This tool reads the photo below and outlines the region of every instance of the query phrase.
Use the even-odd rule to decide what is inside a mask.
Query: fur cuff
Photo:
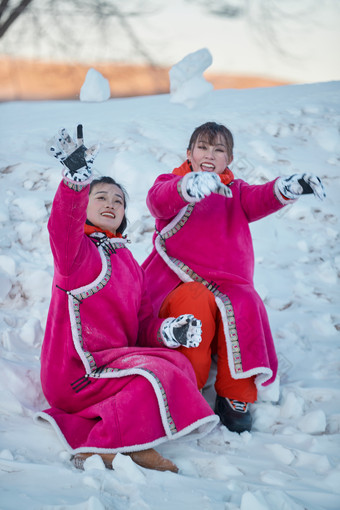
[[[62,173],[63,181],[69,188],[74,190],[76,191],[80,191],[86,187],[87,185],[91,183],[94,177],[91,174],[89,178],[88,178],[83,181],[75,181],[66,175],[64,169],[63,169]]]

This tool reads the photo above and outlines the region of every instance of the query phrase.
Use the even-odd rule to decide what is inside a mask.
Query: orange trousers
[[[216,393],[220,396],[252,403],[257,399],[257,389],[253,377],[245,379],[233,379],[228,365],[226,344],[221,316],[213,294],[199,282],[181,283],[166,297],[161,307],[159,315],[161,318],[176,317],[182,314],[191,314],[202,322],[202,340],[199,346],[195,348],[188,348],[181,346],[177,350],[181,352],[190,360],[195,372],[199,389],[203,388],[207,381],[209,375],[212,354],[217,354],[217,374],[215,384]]]

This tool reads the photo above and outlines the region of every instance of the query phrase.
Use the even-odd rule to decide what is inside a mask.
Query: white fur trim
[[[152,374],[146,370],[142,368],[130,368],[132,369],[120,370],[117,372],[105,372],[100,375],[100,378],[118,378],[126,376],[135,375],[139,375],[146,378],[151,384],[155,392],[164,429],[169,440],[170,439],[180,437],[197,428],[196,422],[189,426],[184,429],[186,432],[181,431],[173,433],[170,429],[166,414],[163,397],[159,386]],[[210,417],[207,417],[199,421],[205,420]]]
[[[84,286],[74,289],[70,290],[72,294],[78,294],[89,291],[91,288],[97,286],[103,278],[107,270],[107,261],[102,247],[100,246],[98,250],[100,254],[102,262],[102,268],[100,273],[96,279],[88,284]],[[116,244],[126,244],[128,240],[121,238],[112,238],[107,240],[113,245]]]
[[[69,312],[73,342],[75,348],[85,368],[86,374],[91,373],[91,369],[88,361],[80,344],[77,325],[74,311],[73,302],[74,298],[70,293],[68,296],[68,304]]]
[[[256,379],[256,385],[260,386],[272,377],[273,373],[271,369],[266,367],[257,367],[253,369],[239,373],[240,372],[235,372],[235,370],[232,352],[231,341],[229,333],[228,320],[223,302],[218,297],[214,295],[215,301],[221,313],[227,349],[228,363],[231,374],[234,379],[244,379],[253,376],[258,376]],[[187,274],[183,272],[177,265],[173,263],[164,250],[162,249],[159,236],[157,236],[155,240],[155,249],[169,268],[177,275],[182,282],[186,283],[195,281]],[[174,226],[184,214],[186,208],[183,208],[177,215],[170,224],[163,228],[159,235],[164,234]]]
[[[130,368],[132,369],[120,370],[117,372],[105,372],[99,376],[102,378],[118,378],[126,376],[135,375],[139,375],[146,378],[151,384],[155,392],[157,398],[163,426],[167,436],[170,438],[173,436],[167,419],[166,412],[162,396],[161,391],[157,382],[151,373],[141,368]]]
[[[161,230],[160,235],[162,235],[166,233],[172,229],[175,226],[185,213],[188,207],[188,204],[181,209],[169,224],[168,224]]]
[[[155,241],[155,246],[156,250],[161,257],[169,268],[178,276],[181,281],[186,282],[190,282],[194,281],[190,278],[190,276],[185,273],[182,272],[178,266],[173,263],[162,249],[160,245],[160,241],[158,236]]]
[[[106,453],[126,453],[144,450],[155,447],[160,444],[173,440],[188,441],[198,440],[208,434],[219,422],[219,417],[216,415],[210,415],[195,422],[170,438],[166,436],[163,436],[151,442],[138,444],[130,446],[115,448],[83,447],[72,449],[55,420],[48,414],[42,411],[37,413],[33,416],[34,422],[39,425],[45,426],[46,422],[50,424],[53,428],[64,447],[68,452],[74,455],[78,453],[91,453],[95,454]]]
[[[53,417],[43,411],[39,411],[33,416],[34,422],[41,425],[48,423],[52,426],[61,442],[67,451],[73,454],[80,453],[125,453],[143,450],[154,447],[165,442],[175,440],[197,440],[206,435],[219,423],[219,417],[213,414],[199,420],[191,424],[180,431],[169,435],[165,429],[166,435],[163,436],[151,442],[138,444],[130,446],[115,448],[83,447],[74,449],[70,446],[60,428]],[[163,426],[164,425],[162,413],[161,412]],[[123,376],[122,374],[117,377]]]
[[[181,209],[172,221],[161,230],[160,234],[156,237],[155,242],[155,246],[156,250],[161,257],[169,268],[179,277],[181,281],[186,282],[190,282],[193,280],[189,276],[184,273],[172,262],[168,256],[164,251],[161,246],[160,241],[160,236],[161,236],[171,230],[178,222],[184,215],[188,207],[188,205]]]
[[[180,431],[172,432],[169,424],[162,394],[160,387],[155,377],[145,369],[139,367],[113,372],[105,372],[101,373],[99,378],[104,379],[111,379],[124,377],[134,375],[138,375],[147,379],[151,384],[157,399],[159,411],[165,433],[166,434],[153,442],[114,449],[101,448],[95,447],[84,447],[72,449],[55,420],[48,414],[42,411],[35,414],[33,419],[37,423],[42,423],[47,422],[51,424],[67,451],[74,454],[79,453],[107,453],[130,452],[144,450],[170,440],[183,438],[192,440],[196,440],[204,436],[212,430],[220,420],[216,415],[210,415],[191,424]],[[86,373],[91,374],[91,369],[89,363],[82,349],[79,339],[76,320],[74,312],[72,293],[79,294],[87,291],[98,284],[101,281],[107,270],[107,262],[102,248],[98,248],[102,261],[102,269],[95,281],[85,286],[70,291],[68,304],[71,324],[72,335],[75,348],[86,369]],[[126,242],[126,240],[118,239],[111,239],[112,244]]]
[[[229,333],[228,321],[226,313],[225,308],[222,301],[215,295],[215,300],[221,314],[222,320],[226,343],[228,359],[228,363],[231,374],[234,379],[243,379],[248,378],[252,376],[256,376],[256,386],[259,387],[265,382],[271,378],[274,372],[269,368],[265,367],[257,367],[253,369],[239,373],[235,371],[233,359],[231,339]]]
[[[98,285],[102,280],[107,270],[107,261],[102,247],[99,247],[98,250],[101,258],[102,264],[102,268],[100,273],[96,279],[92,282],[84,286],[79,288],[73,289],[69,292],[68,299],[68,305],[71,327],[72,335],[74,346],[79,356],[82,361],[85,368],[87,374],[91,373],[90,365],[85,355],[81,345],[78,332],[77,323],[75,316],[74,309],[74,299],[73,294],[79,294],[85,292]],[[116,244],[126,244],[127,240],[119,238],[113,238],[109,240],[112,245]]]

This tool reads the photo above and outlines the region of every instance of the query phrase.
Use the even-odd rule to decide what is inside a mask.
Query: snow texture
[[[201,510],[303,510],[338,509],[340,498],[340,383],[339,336],[340,328],[339,287],[340,265],[339,224],[340,164],[339,119],[340,82],[248,90],[221,90],[202,95],[202,87],[196,80],[207,64],[207,53],[196,53],[195,58],[179,64],[173,81],[182,93],[181,103],[174,103],[174,89],[170,95],[110,100],[103,104],[102,87],[89,86],[86,96],[96,104],[80,102],[1,103],[0,206],[1,235],[0,240],[0,508],[6,510],[185,510],[192,507]],[[158,450],[178,465],[180,474],[155,472],[138,467],[127,457],[119,455],[114,459],[112,471],[107,470],[98,456],[86,461],[84,471],[77,470],[51,428],[34,425],[32,415],[47,406],[39,382],[39,355],[48,309],[53,270],[46,225],[61,169],[45,152],[46,141],[63,125],[72,130],[79,122],[83,123],[86,145],[101,141],[101,151],[96,160],[98,174],[109,174],[127,187],[130,196],[128,233],[135,258],[141,263],[150,251],[154,223],[145,204],[147,190],[159,174],[170,171],[183,161],[189,136],[196,126],[208,120],[224,123],[233,131],[236,147],[232,168],[236,176],[252,183],[262,183],[277,176],[300,172],[313,172],[323,180],[328,197],[322,202],[309,195],[276,214],[251,225],[256,257],[255,284],[267,307],[279,360],[279,377],[275,384],[262,393],[252,408],[254,427],[251,433],[236,434],[219,425],[204,439],[187,443],[165,443]],[[204,395],[211,405],[214,399],[214,364]]]

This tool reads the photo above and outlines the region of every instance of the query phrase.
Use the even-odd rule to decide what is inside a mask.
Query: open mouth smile
[[[213,164],[209,163],[203,163],[200,165],[202,170],[205,171],[214,171],[215,167]]]
[[[114,213],[107,212],[103,212],[102,214],[101,212],[101,216],[109,217],[115,219],[115,217],[116,217]]]

